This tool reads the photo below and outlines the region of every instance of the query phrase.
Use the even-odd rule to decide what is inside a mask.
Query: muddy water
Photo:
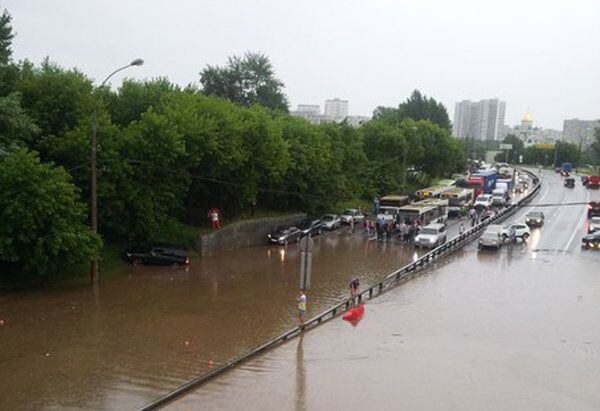
[[[474,243],[444,261],[442,265],[366,304],[365,316],[355,328],[338,318],[221,376],[168,406],[169,410],[222,409],[270,410],[290,409],[303,410],[361,409],[459,410],[598,410],[600,400],[600,250],[580,250],[579,242],[586,229],[585,204],[572,207],[544,208],[546,224],[533,230],[529,241],[495,251],[478,251]],[[587,201],[600,198],[600,191],[590,192],[579,186],[573,190],[563,189],[557,176],[546,174],[546,185],[536,202],[546,203]],[[527,211],[523,209],[513,219],[520,220]]]
[[[140,406],[190,378],[258,345],[295,325],[295,295],[298,281],[299,261],[298,245],[294,244],[286,247],[263,246],[215,255],[207,259],[192,262],[189,269],[138,267],[130,269],[119,278],[103,282],[96,292],[87,287],[6,294],[0,295],[0,319],[5,322],[0,327],[0,409],[130,409]],[[314,314],[345,297],[349,278],[358,274],[364,284],[373,283],[413,258],[415,252],[411,247],[367,241],[359,232],[350,236],[345,229],[315,238],[312,287],[308,294],[308,314]]]

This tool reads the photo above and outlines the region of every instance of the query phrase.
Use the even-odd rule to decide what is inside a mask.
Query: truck
[[[513,168],[506,166],[501,166],[503,167],[499,167],[498,174],[498,179],[502,178],[503,179],[508,179],[512,180],[514,176],[515,172]]]
[[[474,194],[475,198],[484,193],[488,194],[492,193],[495,187],[497,175],[495,170],[491,169],[485,170],[479,170],[474,173],[468,178],[467,182],[470,188],[474,189]]]
[[[570,163],[562,163],[561,170],[564,173],[568,172],[569,173],[573,172],[572,171],[572,164]]]
[[[492,203],[493,205],[502,206],[506,205],[507,199],[507,191],[505,186],[501,186],[501,187],[494,189],[492,193]]]
[[[503,186],[505,187],[508,194],[510,194],[512,191],[514,185],[513,180],[512,178],[501,178],[503,179],[498,178],[496,181],[496,188],[500,188],[498,187]]]

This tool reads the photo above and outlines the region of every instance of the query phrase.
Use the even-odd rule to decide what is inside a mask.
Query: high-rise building
[[[334,121],[342,121],[348,116],[349,108],[348,100],[342,100],[338,98],[326,100],[324,112],[325,116],[329,118]]]
[[[504,127],[506,103],[496,98],[492,99],[482,100],[478,102],[472,102],[469,100],[464,100],[455,104],[455,112],[453,128],[453,136],[461,138],[474,138],[480,140],[498,140],[504,138]]]
[[[564,120],[563,127],[563,138],[567,141],[583,147],[589,146],[594,140],[594,128],[600,128],[600,120],[586,120],[572,119],[570,120]]]

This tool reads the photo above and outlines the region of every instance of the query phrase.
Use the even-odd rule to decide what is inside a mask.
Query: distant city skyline
[[[453,120],[454,103],[467,98],[480,99],[495,95],[507,102],[506,124],[517,124],[524,112],[532,112],[541,127],[562,129],[563,120],[576,118],[590,120],[600,118],[597,93],[600,88],[600,50],[596,44],[600,34],[600,2],[591,0],[573,0],[569,2],[525,2],[518,0],[505,0],[499,8],[496,4],[473,0],[402,2],[379,0],[364,2],[306,0],[301,3],[283,0],[263,0],[256,2],[181,0],[174,5],[155,0],[76,2],[65,0],[6,0],[3,5],[11,13],[16,34],[12,47],[15,60],[28,59],[38,65],[46,56],[66,68],[76,67],[98,82],[114,69],[140,56],[147,63],[139,69],[115,76],[110,83],[118,87],[125,77],[140,79],[166,77],[179,85],[198,84],[200,71],[207,65],[224,65],[230,56],[258,50],[270,57],[276,74],[283,82],[291,107],[308,102],[321,102],[332,96],[342,96],[353,103],[349,114],[371,115],[376,106],[396,107],[416,89],[444,104]]]

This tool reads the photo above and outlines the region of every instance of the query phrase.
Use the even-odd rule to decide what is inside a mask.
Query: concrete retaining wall
[[[267,240],[266,235],[275,227],[279,225],[294,224],[307,216],[300,213],[285,216],[264,218],[258,219],[241,221],[228,225],[222,229],[198,237],[196,241],[196,248],[201,256],[206,256],[218,250],[232,250],[249,246],[262,244],[266,244]]]

